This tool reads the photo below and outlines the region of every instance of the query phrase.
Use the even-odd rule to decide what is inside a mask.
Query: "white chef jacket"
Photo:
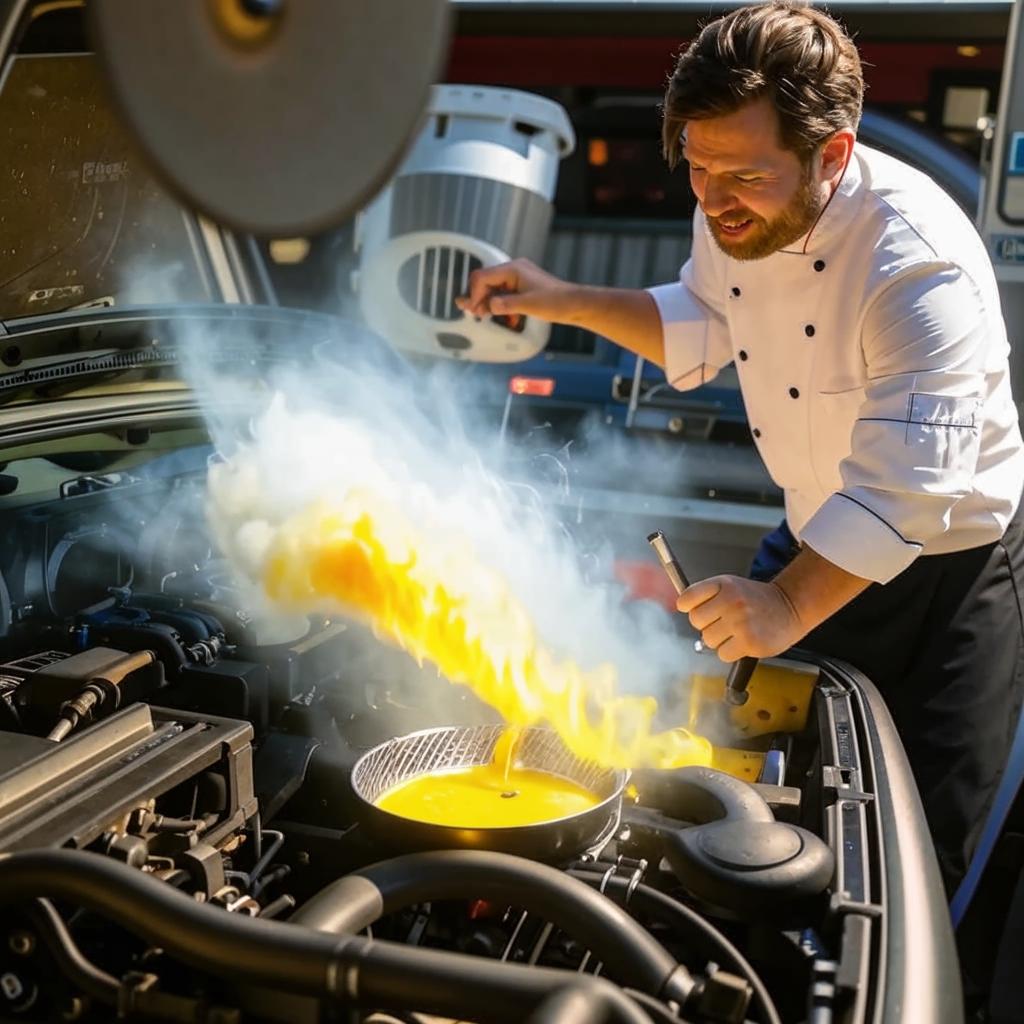
[[[700,209],[695,215],[692,253],[676,282],[650,289],[662,318],[667,378],[678,389],[697,387],[735,360],[753,437],[772,477],[784,491],[787,523],[800,541],[848,572],[884,584],[920,556],[966,549],[999,540],[1016,509],[1024,482],[1024,450],[1009,381],[1007,341],[993,269],[976,229],[960,209],[928,176],[858,142],[840,183],[812,231],[790,248],[753,262],[727,258],[714,243]]]

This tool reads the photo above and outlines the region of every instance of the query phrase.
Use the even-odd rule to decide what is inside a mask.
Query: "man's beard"
[[[733,239],[724,235],[719,224],[720,218],[706,217],[708,226],[716,243],[723,253],[736,260],[746,261],[762,259],[790,245],[808,233],[820,215],[827,202],[813,182],[810,166],[805,171],[796,193],[783,212],[771,220],[767,220],[745,209],[731,211],[723,217],[727,225],[738,225],[748,220],[752,222],[741,239]]]

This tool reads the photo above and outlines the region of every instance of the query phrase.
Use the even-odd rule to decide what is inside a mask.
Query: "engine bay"
[[[13,462],[5,473],[20,483],[1,512],[2,637],[0,641],[0,847],[4,852],[5,939],[0,949],[0,987],[6,1012],[16,1019],[317,1020],[519,1020],[859,1021],[875,1012],[888,912],[871,735],[859,687],[839,666],[784,658],[764,667],[735,723],[732,754],[716,767],[636,771],[597,828],[578,835],[540,832],[513,848],[457,828],[442,839],[398,829],[366,801],[369,755],[405,743],[390,763],[413,764],[424,734],[470,733],[490,757],[499,731],[494,715],[465,693],[457,722],[433,685],[398,687],[387,668],[390,653],[354,623],[317,618],[269,623],[250,613],[205,534],[201,497],[209,447],[197,443],[145,458],[83,452]],[[708,654],[707,705],[714,714],[725,668]]]

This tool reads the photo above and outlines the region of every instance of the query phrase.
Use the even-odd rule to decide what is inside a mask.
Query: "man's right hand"
[[[513,326],[517,326],[519,316],[529,316],[552,322],[566,322],[571,320],[572,310],[579,287],[549,274],[527,259],[521,258],[499,265],[476,270],[469,276],[469,295],[456,298],[456,305],[465,312],[475,317],[498,316],[508,317]]]
[[[562,280],[541,269],[529,260],[521,258],[500,265],[476,270],[469,276],[469,294],[455,299],[457,306],[468,314],[480,318],[491,316],[508,317],[508,325],[516,330],[523,315],[551,322],[578,326],[608,339],[659,365],[664,366],[663,332],[660,315],[654,297],[642,290],[579,285]]]

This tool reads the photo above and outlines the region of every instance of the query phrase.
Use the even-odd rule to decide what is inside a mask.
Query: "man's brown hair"
[[[666,90],[662,134],[664,153],[671,168],[681,160],[680,141],[686,122],[726,115],[763,96],[770,97],[779,115],[781,144],[805,160],[826,139],[842,128],[856,129],[861,117],[864,86],[858,50],[839,24],[824,13],[796,0],[776,0],[762,5],[744,7],[706,25],[679,59]]]

